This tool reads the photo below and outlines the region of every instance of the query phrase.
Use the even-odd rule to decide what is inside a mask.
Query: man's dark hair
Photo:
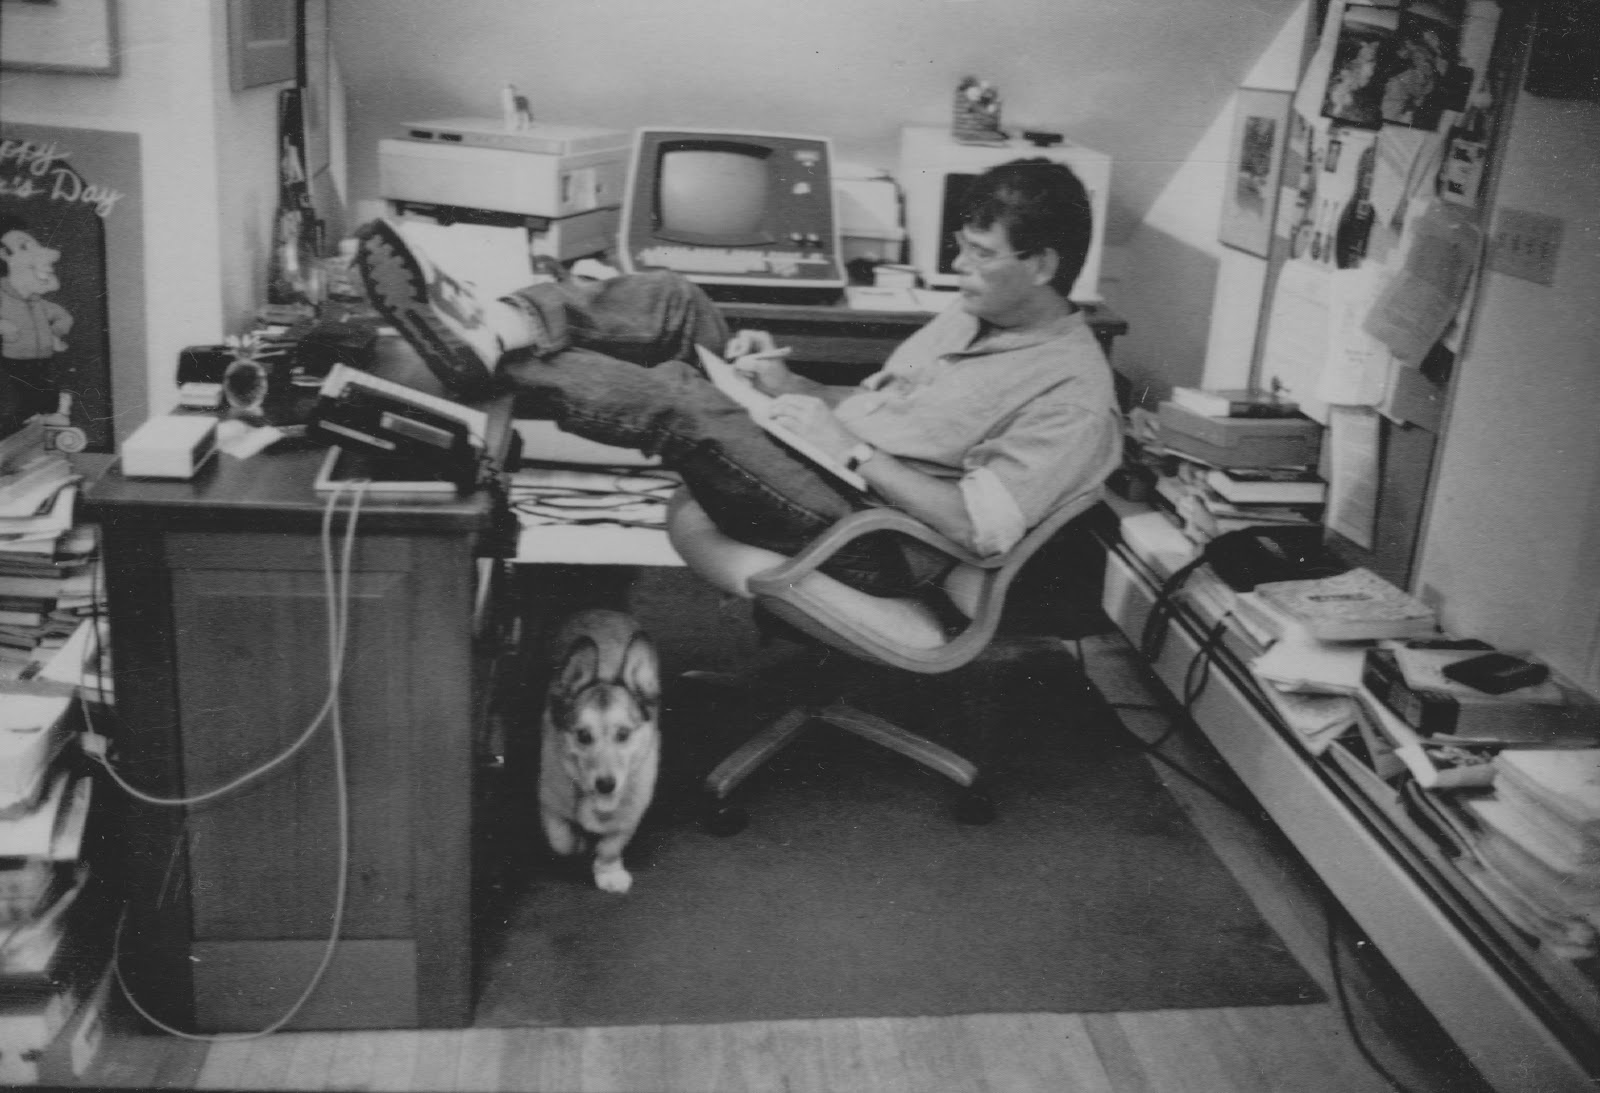
[[[1059,267],[1050,285],[1062,296],[1068,295],[1086,260],[1091,243],[1093,220],[1088,192],[1073,171],[1065,165],[1043,158],[1015,160],[990,168],[972,182],[962,200],[962,223],[986,231],[998,223],[1004,226],[1013,249],[1025,256],[1050,247],[1059,257]]]

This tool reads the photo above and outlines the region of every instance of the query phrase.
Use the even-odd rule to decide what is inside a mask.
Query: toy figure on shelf
[[[1000,126],[1001,101],[998,89],[989,81],[969,76],[960,81],[955,93],[952,123],[952,135],[957,141],[988,144],[1003,143],[1007,138]]]
[[[508,132],[522,132],[532,129],[534,122],[530,98],[519,92],[514,84],[506,83],[502,89],[501,96],[502,126]]]

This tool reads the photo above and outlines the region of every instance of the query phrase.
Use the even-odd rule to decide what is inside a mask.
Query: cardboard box
[[[1322,427],[1316,422],[1303,416],[1284,418],[1229,418],[1200,415],[1170,402],[1162,402],[1157,409],[1161,443],[1179,452],[1222,467],[1311,466],[1318,462]]]

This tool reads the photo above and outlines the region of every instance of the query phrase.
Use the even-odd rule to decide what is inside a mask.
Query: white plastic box
[[[398,139],[379,140],[379,194],[388,200],[494,211],[534,217],[558,218],[621,205],[625,185],[628,153],[625,147],[563,155],[552,155],[499,148]]]
[[[182,479],[192,478],[216,450],[217,418],[196,414],[173,414],[154,417],[147,421],[125,440],[121,449],[122,472],[126,477]]]
[[[949,175],[978,175],[990,167],[1021,158],[1041,157],[1070,166],[1088,191],[1093,219],[1093,234],[1086,261],[1070,295],[1074,301],[1098,302],[1101,298],[1098,286],[1110,184],[1111,156],[1069,141],[1049,147],[1039,147],[1017,137],[1000,144],[968,144],[955,141],[948,129],[936,127],[903,127],[897,178],[905,195],[907,228],[911,253],[909,258],[929,288],[954,288],[960,277],[948,269],[940,269],[941,242],[945,234],[959,227],[954,211],[944,207]]]

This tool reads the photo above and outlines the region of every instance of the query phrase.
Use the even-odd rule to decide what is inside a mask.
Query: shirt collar
[[[1081,307],[1068,314],[1056,317],[1044,323],[1021,330],[990,328],[980,345],[972,346],[972,341],[980,334],[983,324],[975,317],[963,312],[960,316],[962,323],[958,340],[967,347],[956,351],[959,355],[972,356],[1029,348],[1050,342],[1073,333],[1086,323],[1085,313]]]

